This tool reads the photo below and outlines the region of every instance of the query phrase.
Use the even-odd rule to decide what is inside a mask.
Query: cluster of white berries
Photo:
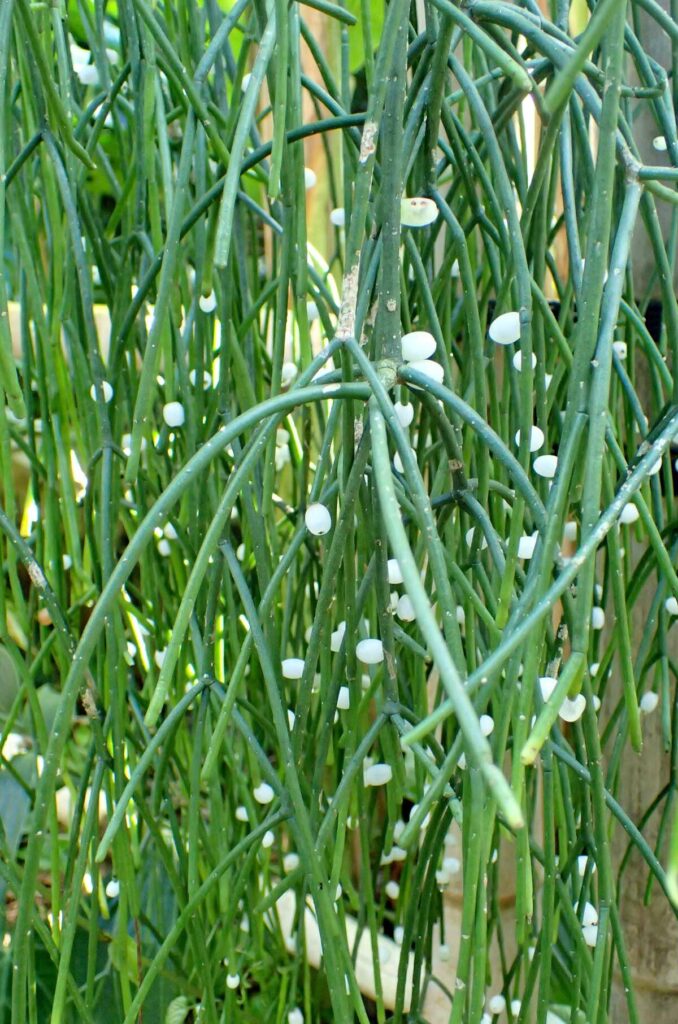
[[[413,603],[408,594],[399,595],[396,591],[391,593],[391,609],[400,620],[404,622],[414,621],[416,615]],[[391,558],[387,562],[388,581],[391,586],[399,586],[404,582],[401,568],[397,559]]]
[[[171,554],[171,542],[177,539],[178,535],[177,531],[171,522],[167,522],[162,529],[159,528],[155,531],[157,539],[157,548],[158,554],[162,557],[169,557]]]
[[[276,471],[281,472],[284,467],[291,461],[291,455],[289,446],[290,434],[285,428],[278,428],[276,432],[276,444],[274,456],[274,462]]]
[[[521,334],[520,314],[516,311],[508,311],[497,316],[490,324],[488,330],[488,335],[491,341],[498,345],[506,346],[514,344],[520,340]],[[557,456],[550,454],[537,456],[533,463],[533,468],[535,473],[545,479],[551,480],[556,476],[558,461]],[[537,426],[533,426],[530,431],[529,444],[529,452],[536,452],[543,446],[545,438],[542,430]],[[522,352],[516,352],[512,359],[514,367],[520,372],[522,368]],[[533,369],[537,366],[536,354],[531,352],[531,364]],[[520,446],[520,430],[515,435],[515,443]],[[552,379],[551,375],[546,375],[546,387]],[[519,555],[519,557],[531,557],[531,555]]]

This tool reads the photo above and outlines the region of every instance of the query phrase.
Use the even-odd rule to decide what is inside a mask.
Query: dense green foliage
[[[425,1001],[439,982],[454,993],[451,1021],[607,1021],[614,976],[623,976],[630,1021],[638,1019],[619,903],[621,834],[642,855],[654,902],[677,892],[678,852],[669,853],[676,780],[647,779],[646,805],[662,813],[656,851],[615,794],[649,727],[675,766],[677,547],[671,443],[678,429],[678,308],[673,287],[678,200],[677,78],[649,56],[644,32],[659,25],[678,59],[678,26],[655,0],[570,4],[489,0],[362,3],[191,0],[52,3],[6,0],[0,7],[0,380],[0,545],[6,584],[0,591],[0,844],[5,937],[0,955],[0,1021],[25,1022],[280,1022],[426,1020]],[[299,916],[283,928],[275,909],[288,889],[318,922],[324,959],[318,971]],[[459,896],[458,962],[441,961],[439,923],[449,891]],[[356,960],[365,961],[401,957],[396,984],[375,976],[370,997]],[[643,117],[655,124],[656,148],[646,153],[634,133]],[[650,250],[656,272],[642,282],[633,261]],[[651,295],[661,302],[661,321],[646,322]],[[502,914],[501,872],[512,897]]]

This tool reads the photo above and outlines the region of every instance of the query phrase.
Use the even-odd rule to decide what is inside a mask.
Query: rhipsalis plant
[[[678,306],[674,285],[678,228],[678,9],[666,0],[366,0],[201,0],[80,0],[51,4],[6,0],[0,7],[0,588],[0,877],[4,937],[0,954],[0,1019],[14,1024],[240,1022],[600,1024],[677,1019],[672,943],[678,940],[678,817],[676,813]]]

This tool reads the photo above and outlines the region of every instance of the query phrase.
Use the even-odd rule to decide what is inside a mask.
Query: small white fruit
[[[339,690],[337,701],[337,709],[342,710],[348,710],[350,707],[350,692],[348,686],[342,686]]]
[[[262,805],[266,805],[272,802],[275,796],[275,792],[271,786],[265,782],[261,782],[259,786],[255,787],[253,791],[253,795],[255,800]]]
[[[493,732],[495,725],[494,719],[490,715],[482,714],[479,719],[480,730],[483,736],[487,737]]]
[[[541,455],[534,460],[533,467],[536,474],[547,479],[552,479],[556,475],[558,460],[555,455]]]
[[[403,621],[407,622],[414,621],[416,615],[414,607],[410,597],[406,593],[399,598],[397,605],[396,612],[397,617]]]
[[[114,393],[112,385],[107,380],[102,380],[101,385],[101,395],[103,400],[106,404],[110,402]],[[90,395],[93,400],[96,400],[97,396],[96,391],[96,385],[92,385],[90,389]]]
[[[332,526],[332,522],[331,515],[328,508],[323,503],[313,503],[306,508],[305,517],[305,523],[310,533],[316,536],[322,536],[328,533]]]
[[[403,360],[410,362],[429,359],[436,352],[436,342],[434,337],[429,331],[418,330],[403,334],[401,340],[402,356]]]
[[[365,786],[375,787],[384,785],[391,781],[392,777],[392,770],[391,766],[385,763],[377,763],[364,768],[363,775],[363,781]]]
[[[173,401],[164,405],[163,410],[163,417],[166,424],[172,428],[177,428],[182,426],[185,421],[185,411],[183,405],[177,401]]]
[[[543,431],[537,426],[532,426],[530,431],[529,444],[529,451],[534,452],[539,450],[543,446],[545,438]],[[521,433],[519,429],[515,435],[515,442],[518,447],[520,444]]]
[[[489,338],[496,344],[505,345],[509,345],[519,341],[521,334],[520,316],[518,312],[514,311],[502,313],[492,321],[489,327],[488,332]]]
[[[199,300],[199,306],[202,311],[208,314],[215,310],[217,303],[216,295],[213,289],[206,295],[200,295]]]
[[[444,371],[442,365],[431,359],[417,359],[409,363],[409,368],[427,377],[438,384],[442,384],[444,377]],[[416,387],[419,385],[412,385]]]
[[[401,426],[405,429],[412,423],[414,416],[414,407],[409,403],[403,404],[399,402],[395,402],[394,409],[397,417]]]
[[[282,660],[281,664],[281,669],[283,678],[292,679],[299,679],[302,677],[304,668],[304,660],[299,658],[290,658]]]
[[[438,208],[433,200],[425,197],[404,197],[401,201],[401,225],[405,227],[423,227],[431,224],[438,218]]]
[[[383,644],[381,640],[376,638],[370,638],[359,641],[356,647],[356,657],[364,664],[378,664],[384,660]]]
[[[566,697],[559,711],[559,715],[562,720],[571,723],[575,722],[580,719],[584,711],[586,704],[586,699],[583,694],[579,694],[572,699]]]
[[[397,559],[393,558],[388,560],[387,567],[388,565],[388,580],[390,585],[397,585],[402,584],[403,578],[401,569]]]
[[[647,715],[652,713],[657,708],[659,701],[659,695],[653,691],[647,691],[641,698],[639,705],[640,712]]]

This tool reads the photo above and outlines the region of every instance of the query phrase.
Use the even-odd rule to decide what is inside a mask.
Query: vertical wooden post
[[[678,924],[673,911],[655,884],[649,903],[645,903],[648,870],[642,858],[634,851],[625,870],[620,884],[621,914],[636,995],[639,1021],[654,1024],[674,1024],[678,1017]],[[644,746],[641,756],[630,754],[623,758],[619,783],[618,799],[634,821],[639,823],[649,804],[669,779],[671,755],[663,750],[660,715],[658,711],[644,720]],[[640,12],[641,37],[645,52],[667,71],[671,65],[671,45],[668,37],[645,12]],[[657,133],[657,126],[647,101],[641,101],[641,110],[634,122],[635,139],[642,159],[654,164],[666,162],[665,154],[654,151],[652,142]],[[644,244],[645,230],[640,224],[636,232],[638,244],[634,246],[634,285],[638,296],[644,295],[654,270],[654,257],[649,244]],[[638,641],[646,627],[655,581],[651,579],[634,608],[632,636]],[[612,1024],[624,1024],[628,1018],[622,981],[618,977],[614,990],[610,1017]],[[664,801],[643,828],[643,834],[652,847],[656,842],[661,813]],[[671,211],[666,204],[657,203],[665,239],[668,235]],[[617,864],[627,848],[626,838],[618,828],[614,846]],[[669,633],[669,657],[678,658],[678,633],[675,628]],[[651,396],[649,382],[643,387],[641,382],[638,392],[641,399]],[[670,15],[670,0],[658,0],[660,6]],[[659,853],[660,859],[665,860],[665,846]],[[634,557],[640,557],[642,550],[634,551]]]

